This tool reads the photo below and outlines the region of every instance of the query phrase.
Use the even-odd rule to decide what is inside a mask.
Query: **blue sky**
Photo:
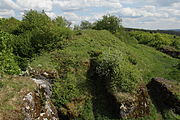
[[[102,16],[106,14],[112,14],[122,18],[123,22],[122,23],[124,27],[142,28],[147,29],[180,29],[180,0],[0,0],[0,17],[4,17],[7,18],[13,16],[21,20],[25,10],[34,9],[40,11],[45,10],[47,15],[51,17],[52,19],[58,16],[63,16],[74,24],[79,24],[83,20],[87,20],[91,22],[101,19]]]

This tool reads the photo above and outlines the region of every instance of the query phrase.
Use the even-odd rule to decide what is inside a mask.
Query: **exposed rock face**
[[[176,58],[180,58],[180,51],[168,49],[169,48],[161,48],[160,51],[171,56],[172,57]]]
[[[47,101],[42,102],[41,96],[38,92],[34,93],[36,92],[31,92],[29,93],[25,96],[23,100],[24,102],[23,111],[25,115],[25,120],[58,120],[58,117],[56,109],[53,104],[52,104],[50,100],[45,100]]]
[[[145,86],[144,87],[140,87],[138,91],[137,90],[137,94],[131,94],[119,96],[120,95],[115,95],[115,97],[117,101],[117,105],[119,109],[119,114],[120,118],[135,118],[142,117],[148,115],[149,115],[150,111],[149,104],[150,104],[149,102],[149,98],[147,90]]]
[[[32,80],[38,85],[39,89],[39,90],[35,92],[31,92],[26,95],[23,100],[24,102],[23,111],[25,115],[25,120],[58,120],[58,113],[55,107],[50,100],[51,94],[51,85],[48,81],[40,79],[37,79],[33,78]]]
[[[160,106],[159,105],[160,109],[166,108],[164,109],[170,109],[174,110],[175,113],[180,114],[180,88],[180,84],[174,81],[164,80],[166,79],[160,78],[153,78],[151,82],[147,85],[150,92],[152,96],[155,100],[157,103],[158,104],[162,105],[164,106]]]
[[[21,74],[23,76],[31,76],[33,78],[45,80],[49,80],[47,81],[51,83],[54,79],[58,78],[58,72],[55,70],[50,70],[38,69],[34,69],[29,66],[28,69]]]

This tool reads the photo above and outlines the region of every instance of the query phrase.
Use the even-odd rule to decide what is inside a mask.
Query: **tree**
[[[74,30],[80,30],[80,26],[78,25],[74,25]]]
[[[10,42],[12,38],[12,36],[10,34],[0,31],[0,75],[1,73],[14,74],[18,74],[20,73],[20,69],[16,62],[15,63],[14,57],[15,57],[13,53],[12,52],[12,48],[10,44]]]
[[[103,19],[99,20],[95,23],[95,27],[94,28],[98,30],[104,30],[102,29],[107,30],[114,34],[115,33],[118,31],[120,31],[118,30],[122,27],[121,22],[123,21],[119,18],[115,16],[111,15],[105,15],[104,14]]]
[[[88,21],[84,20],[86,21],[82,21],[80,25],[80,29],[83,29],[81,30],[86,29],[92,29],[92,24]]]
[[[53,24],[50,18],[42,11],[43,12],[38,12],[34,10],[29,10],[31,11],[27,11],[23,17],[22,24],[20,26],[19,30],[22,32],[24,32],[28,30],[29,31],[31,31],[35,29],[39,29],[43,31],[46,30],[45,28],[49,28],[47,29],[52,28],[51,27]]]
[[[60,16],[58,16],[58,17],[53,20],[53,21],[57,26],[62,27],[70,27],[71,23],[72,22],[70,22],[64,18]]]
[[[2,30],[2,31],[14,34],[15,32],[15,31],[20,24],[21,22],[13,17],[9,17],[11,18],[1,18],[0,21],[0,30]]]

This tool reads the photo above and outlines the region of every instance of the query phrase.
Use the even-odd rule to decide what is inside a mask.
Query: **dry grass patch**
[[[7,76],[1,79],[0,80],[1,85],[0,90],[0,120],[19,120],[23,119],[22,108],[23,98],[27,93],[36,89],[36,85],[30,78],[26,77],[17,77]]]

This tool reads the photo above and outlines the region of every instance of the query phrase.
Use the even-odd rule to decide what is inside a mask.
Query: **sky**
[[[87,20],[91,22],[101,19],[103,15],[109,14],[114,15],[122,19],[122,25],[125,27],[137,28],[150,29],[180,29],[180,0],[0,0],[0,17],[8,18],[12,16],[18,19],[22,19],[24,12],[31,9],[39,11],[45,10],[46,14],[53,19],[58,16],[63,16],[74,24],[79,24],[83,20]]]

